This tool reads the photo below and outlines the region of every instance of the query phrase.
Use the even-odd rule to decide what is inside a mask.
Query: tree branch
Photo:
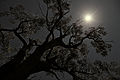
[[[13,29],[0,29],[0,33],[2,31],[7,31],[12,32],[16,30]]]
[[[48,7],[48,3],[47,2],[47,6],[46,17],[46,21],[48,27],[49,25],[48,14],[48,9],[49,11]]]
[[[4,35],[2,31],[0,31],[0,32],[2,36],[2,42],[4,45],[4,39],[5,39]]]
[[[63,16],[67,14],[68,12],[65,13],[65,14],[61,16],[61,14],[59,17],[56,21],[51,29],[49,34],[47,36],[45,41],[43,42],[46,43],[47,43],[50,37],[53,33],[53,31],[55,27],[55,25],[56,27],[59,22],[63,17]]]
[[[1,31],[5,31],[14,32],[14,33],[20,40],[21,42],[22,40],[23,45],[27,45],[26,41],[15,31],[17,30],[11,29],[0,29],[0,33]]]
[[[23,44],[23,45],[27,45],[26,41],[15,31],[14,32],[14,33],[20,40]]]
[[[18,26],[15,30],[15,31],[19,30],[19,29],[23,23],[32,21],[37,20],[39,19],[31,19],[29,20],[25,20],[20,22]]]
[[[0,29],[0,33],[1,31],[5,31],[14,32],[14,33],[20,40],[23,44],[23,45],[27,45],[26,41],[22,38],[23,37],[19,35],[22,33],[17,33],[17,29],[18,31],[19,29],[23,23],[36,20],[38,19],[32,19],[30,20],[21,21],[16,29]],[[23,31],[22,30],[22,32],[23,32]]]
[[[84,37],[81,39],[79,43],[72,45],[67,45],[63,44],[62,46],[66,48],[76,48],[83,43],[83,42],[87,37],[88,39],[90,35],[94,32],[100,28],[96,28],[96,29],[90,32]]]

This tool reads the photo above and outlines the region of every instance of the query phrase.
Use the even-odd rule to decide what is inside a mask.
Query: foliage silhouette
[[[72,18],[69,14],[70,10],[70,3],[69,1],[61,0],[43,0],[44,5],[46,6],[45,10],[43,10],[39,2],[39,8],[41,12],[40,16],[36,16],[31,14],[32,13],[27,12],[22,5],[18,5],[14,7],[10,7],[8,11],[6,11],[0,12],[0,17],[12,17],[12,20],[10,20],[11,25],[12,24],[17,24],[19,25],[15,28],[9,28],[7,29],[2,26],[2,23],[0,26],[0,53],[3,54],[11,52],[12,53],[16,53],[9,61],[0,67],[0,76],[1,74],[0,80],[24,80],[28,78],[31,74],[43,71],[48,72],[52,74],[56,77],[56,79],[60,80],[59,76],[56,73],[56,71],[60,71],[62,73],[66,72],[72,76],[74,80],[101,80],[99,79],[106,80],[117,80],[117,79],[111,72],[111,65],[105,62],[97,61],[90,63],[87,61],[87,57],[89,52],[88,43],[86,43],[86,41],[90,43],[96,50],[96,53],[98,53],[105,57],[111,49],[111,44],[103,39],[103,38],[106,34],[105,30],[104,32],[104,27],[100,26],[96,27],[91,27],[87,30],[82,29],[85,27],[80,24],[80,20],[75,21],[77,22],[72,23]],[[19,43],[20,41],[22,45],[17,48],[19,49],[15,49],[12,45],[11,47],[10,42],[15,40],[19,40],[17,45],[21,45]],[[46,32],[43,37],[36,36],[37,37],[36,39],[34,35],[36,34],[41,35]],[[106,76],[102,76],[106,73]]]

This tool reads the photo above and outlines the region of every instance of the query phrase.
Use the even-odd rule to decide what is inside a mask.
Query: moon
[[[92,20],[92,15],[88,14],[86,16],[85,14],[84,20],[85,18],[85,22],[91,22]]]

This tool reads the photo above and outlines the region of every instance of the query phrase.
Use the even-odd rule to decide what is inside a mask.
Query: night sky
[[[73,17],[74,15],[77,19],[77,17],[90,12],[91,14],[92,12],[95,13],[95,23],[94,20],[92,24],[99,25],[99,24],[104,26],[106,29],[108,34],[107,36],[107,40],[113,40],[113,45],[111,53],[108,55],[107,60],[109,57],[109,60],[115,60],[119,61],[120,59],[119,60],[120,56],[120,50],[119,52],[120,46],[120,1],[118,0],[76,0],[72,1],[72,11]]]
[[[108,56],[104,58],[101,59],[104,59],[110,61],[114,61],[114,60],[119,62],[120,54],[120,50],[119,52],[120,46],[120,0],[71,0],[71,10],[70,14],[72,15],[73,19],[77,19],[83,17],[85,14],[92,13],[94,14],[93,19],[94,19],[91,23],[90,25],[94,26],[99,25],[103,25],[105,28],[108,34],[106,38],[104,39],[108,40],[112,40],[113,41],[112,45],[113,44],[112,50]],[[8,7],[13,5],[22,4],[30,11],[35,14],[39,14],[40,12],[38,6],[38,4],[37,4],[39,0],[0,0],[0,10],[4,10],[8,9]],[[93,55],[90,55],[91,58],[93,58],[97,57],[98,58],[102,58],[98,56],[99,55],[94,54],[94,57],[93,56]]]

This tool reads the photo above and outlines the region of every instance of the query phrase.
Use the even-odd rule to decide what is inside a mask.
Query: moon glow
[[[92,21],[92,16],[89,14],[87,14],[84,18],[86,22],[88,22]]]

